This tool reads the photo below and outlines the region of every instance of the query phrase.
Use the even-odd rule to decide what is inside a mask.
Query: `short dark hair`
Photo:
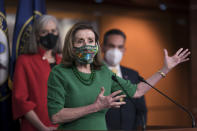
[[[64,44],[63,51],[62,64],[66,65],[64,66],[66,67],[70,67],[74,66],[76,59],[76,55],[74,51],[73,50],[73,46],[75,38],[75,33],[76,35],[77,31],[81,30],[85,30],[86,29],[90,30],[94,33],[95,37],[95,41],[98,45],[98,52],[94,58],[94,60],[92,64],[94,69],[101,69],[99,68],[103,65],[101,56],[101,52],[99,42],[99,38],[96,32],[90,24],[86,23],[76,23],[68,32],[66,35]]]
[[[113,35],[121,35],[124,39],[125,40],[126,40],[126,36],[124,32],[119,29],[111,29],[107,31],[104,35],[104,39],[103,44],[106,45],[108,37],[108,36]]]

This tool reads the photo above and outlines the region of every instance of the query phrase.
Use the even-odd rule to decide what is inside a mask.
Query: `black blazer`
[[[140,98],[132,98],[133,103],[127,98],[126,98],[123,100],[127,103],[119,108],[113,108],[109,109],[106,115],[106,121],[108,130],[136,130],[138,126],[142,126],[143,122],[141,118],[142,118],[142,114],[143,115],[145,119],[145,124],[146,122],[147,114],[147,110],[144,98],[144,96]],[[137,71],[121,66],[120,67],[123,78],[131,81],[131,83],[136,84],[140,82],[139,79],[139,75]]]

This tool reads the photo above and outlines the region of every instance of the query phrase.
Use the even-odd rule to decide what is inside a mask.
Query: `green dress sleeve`
[[[127,94],[124,92],[128,92],[126,93],[131,97],[133,97],[134,93],[135,94],[137,87],[137,85],[136,84],[132,84],[129,80],[126,80],[117,76],[116,77],[118,81],[122,87],[122,89],[117,82],[113,81],[112,86],[112,92],[114,92],[118,90],[122,90],[122,94]]]
[[[64,109],[65,98],[67,93],[66,92],[65,87],[64,89],[65,85],[64,83],[65,83],[60,75],[62,75],[55,70],[52,70],[52,71],[49,76],[48,83],[48,93],[47,97],[48,103],[47,102],[49,115],[50,119],[52,116],[53,115],[60,111],[63,107]]]

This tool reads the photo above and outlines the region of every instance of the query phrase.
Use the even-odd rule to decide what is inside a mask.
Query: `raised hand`
[[[122,98],[126,97],[126,95],[122,95],[116,96],[122,92],[123,91],[119,90],[114,92],[108,96],[104,96],[104,95],[105,90],[103,86],[101,89],[101,91],[96,100],[95,103],[99,109],[100,110],[107,108],[112,108],[110,107],[118,108],[122,105],[127,103],[123,102],[117,102],[117,99],[118,101],[121,97]]]
[[[183,50],[183,48],[180,48],[174,55],[170,57],[169,55],[168,57],[168,53],[166,49],[164,49],[165,57],[164,62],[164,66],[168,69],[170,70],[176,66],[181,63],[189,60],[188,55],[189,57],[190,51],[187,49]]]

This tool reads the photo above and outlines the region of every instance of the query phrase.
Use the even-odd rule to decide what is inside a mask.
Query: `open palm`
[[[172,56],[168,56],[168,53],[166,49],[164,49],[165,56],[164,63],[165,65],[169,70],[173,68],[179,64],[181,63],[189,60],[188,55],[189,57],[190,51],[187,49],[183,50],[183,48],[181,48]]]

